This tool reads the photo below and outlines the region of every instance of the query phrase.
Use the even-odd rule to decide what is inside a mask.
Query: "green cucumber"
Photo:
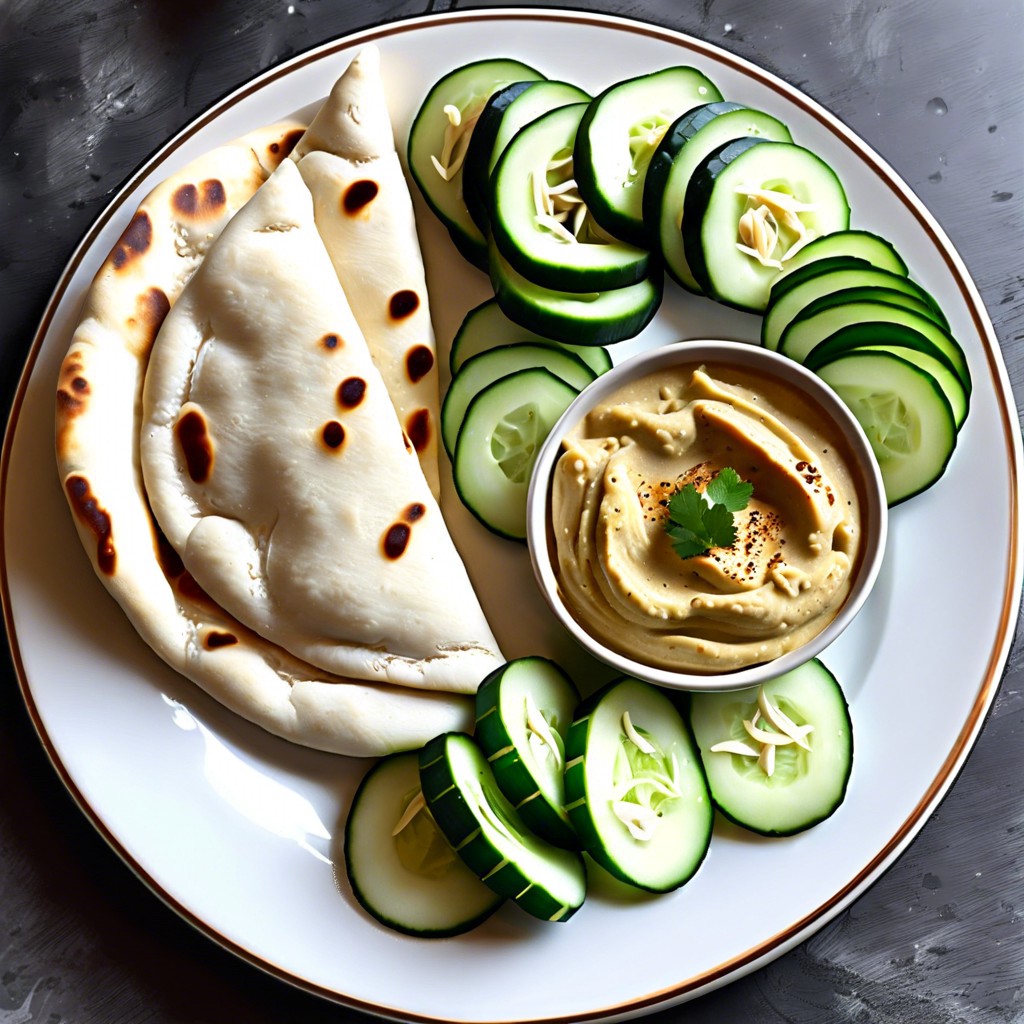
[[[886,293],[880,300],[914,309],[932,319],[942,327],[948,330],[948,323],[929,295],[909,278],[872,268],[846,268],[824,272],[800,281],[794,286],[778,292],[773,287],[762,323],[761,342],[765,348],[777,349],[783,331],[812,301],[842,292],[846,302],[856,297],[869,298],[866,294],[854,297],[852,289],[878,288]],[[899,293],[913,301],[904,303],[899,297]]]
[[[777,280],[781,281],[798,270],[821,259],[840,256],[856,258],[871,266],[905,276],[909,273],[907,265],[891,243],[879,236],[868,231],[853,229],[844,229],[820,236],[807,244],[791,258],[785,262]]]
[[[533,832],[555,845],[578,849],[579,843],[564,807],[565,736],[580,698],[574,683],[558,665],[548,659],[532,656],[514,660],[495,670],[484,679],[476,694],[475,738],[490,762],[498,786]]]
[[[532,915],[546,921],[567,921],[584,902],[586,891],[586,867],[579,853],[551,845],[532,834],[497,785],[487,759],[472,738],[462,733],[446,733],[430,741],[419,753],[419,775],[424,797],[436,824],[465,865],[496,894],[509,899]]]
[[[643,201],[644,184],[651,157],[669,125],[684,113],[698,105],[723,99],[717,88],[702,72],[692,67],[680,66],[664,69],[616,83],[592,100],[579,127],[574,154],[574,172],[580,192],[596,222],[613,236],[638,245],[644,244]]]
[[[929,488],[942,476],[956,446],[957,432],[953,411],[938,380],[893,349],[882,351],[855,348],[816,368],[816,372],[839,396],[850,409],[864,430],[879,465],[888,505],[893,506]]]
[[[732,102],[723,101],[704,104],[684,114],[669,127],[650,162],[645,180],[642,211],[649,247],[660,253],[669,274],[685,288],[699,294],[701,290],[687,263],[682,235],[683,203],[689,181],[698,164],[714,150],[729,141],[743,137],[760,137],[774,141],[792,142],[788,128],[774,117]]]
[[[502,154],[491,177],[491,227],[495,244],[507,262],[528,280],[547,288],[572,292],[592,292],[631,285],[645,277],[649,262],[649,251],[615,239],[596,227],[573,182],[572,148],[580,121],[588,107],[586,103],[576,103],[551,110],[521,129]]]
[[[853,761],[853,730],[847,702],[834,675],[816,658],[759,686],[734,691],[693,693],[689,719],[698,744],[714,803],[722,814],[740,826],[767,836],[785,836],[803,831],[830,817],[844,800]],[[750,723],[755,732],[787,741],[780,744],[755,739],[743,723]],[[772,765],[759,755],[767,746],[774,746]],[[781,729],[766,718],[766,712],[776,717]],[[731,752],[745,747],[756,754]],[[732,749],[714,749],[728,743]]]
[[[520,370],[535,367],[544,367],[580,391],[598,375],[577,356],[562,348],[546,344],[523,343],[491,349],[469,359],[451,380],[442,404],[440,421],[442,439],[449,456],[453,457],[458,433],[470,402],[484,387],[503,377]]]
[[[537,367],[521,370],[499,379],[481,390],[470,402],[457,435],[452,468],[455,487],[464,505],[489,530],[508,539],[524,540],[526,535],[526,500],[532,469],[538,451],[551,428],[578,393],[577,389],[546,369]]]
[[[463,196],[463,164],[458,157],[468,145],[476,120],[490,96],[514,82],[544,79],[543,74],[518,60],[495,58],[478,61],[455,69],[438,80],[428,92],[411,125],[407,150],[407,161],[410,173],[429,207],[445,226],[461,254],[476,266],[487,269],[486,240],[471,217]],[[459,110],[464,129],[447,177],[437,170],[433,160],[443,158],[447,137],[452,135],[448,107]]]
[[[848,227],[849,207],[843,186],[834,172],[821,158],[800,146],[757,138],[744,138],[729,142],[711,153],[694,171],[686,191],[682,224],[685,255],[694,278],[705,293],[724,304],[759,314],[767,305],[769,291],[781,265],[801,242],[798,231],[780,225],[774,246],[769,248],[765,263],[741,249],[743,220],[765,206],[764,193],[782,193],[792,198],[778,201],[798,205],[794,215],[805,234],[821,235]]]
[[[489,264],[491,281],[498,304],[509,319],[529,329],[563,343],[582,345],[610,345],[633,337],[640,333],[655,316],[663,296],[663,275],[659,269],[634,285],[597,292],[575,293],[546,288],[528,280],[510,265],[491,243]]]
[[[441,937],[463,933],[478,925],[499,907],[503,899],[484,884],[455,855],[422,802],[417,752],[404,752],[381,758],[364,776],[354,796],[345,825],[344,846],[345,868],[357,901],[378,921],[400,932],[421,937]]]
[[[694,875],[707,853],[712,833],[713,809],[697,749],[681,714],[665,692],[628,676],[611,682],[581,704],[566,737],[565,808],[585,850],[611,874],[630,885],[653,892],[665,892],[680,887]]]
[[[606,348],[598,346],[575,346],[553,340],[514,323],[504,314],[496,299],[492,298],[471,309],[466,315],[453,340],[449,354],[450,374],[455,375],[466,360],[481,352],[506,345],[524,343],[532,343],[556,345],[578,356],[599,375],[612,368],[612,359]]]
[[[498,160],[506,147],[519,130],[544,113],[570,103],[589,102],[590,96],[569,83],[546,80],[514,83],[490,97],[476,125],[467,151],[463,174],[463,191],[466,204],[471,216],[484,235],[490,231],[489,198],[491,175]]]

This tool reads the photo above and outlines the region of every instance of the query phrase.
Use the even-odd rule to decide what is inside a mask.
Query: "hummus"
[[[589,413],[564,442],[553,476],[551,502],[556,561],[563,598],[581,626],[607,646],[649,666],[696,673],[729,671],[772,660],[812,639],[835,617],[848,594],[859,549],[860,508],[844,437],[818,405],[782,382],[731,368],[689,365],[661,371],[629,383]],[[736,513],[737,543],[684,560],[676,553],[665,530],[669,497],[689,481],[700,491],[726,465],[755,488],[746,509]]]

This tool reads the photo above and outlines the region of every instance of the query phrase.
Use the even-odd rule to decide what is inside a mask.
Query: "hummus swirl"
[[[589,414],[565,440],[553,477],[551,504],[559,580],[567,606],[586,629],[611,648],[652,666],[696,673],[729,671],[774,659],[812,639],[834,618],[848,594],[859,548],[859,502],[841,434],[817,405],[780,382],[731,369],[691,366],[660,372],[630,383]],[[691,481],[699,492],[726,465],[755,487],[747,508],[735,514],[736,544],[684,560],[676,553],[665,530],[668,500],[675,490]]]

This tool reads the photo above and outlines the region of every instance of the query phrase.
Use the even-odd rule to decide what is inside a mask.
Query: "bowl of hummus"
[[[887,531],[887,508],[880,474],[864,432],[844,403],[824,382],[792,360],[755,345],[697,339],[645,352],[611,369],[583,391],[556,424],[537,456],[528,499],[528,540],[535,576],[552,611],[583,647],[618,670],[659,685],[687,689],[734,689],[763,682],[817,655],[843,631],[862,606],[878,575]]]

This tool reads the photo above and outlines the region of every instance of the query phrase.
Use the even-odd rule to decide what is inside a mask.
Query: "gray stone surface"
[[[3,0],[0,4],[0,387],[6,408],[44,303],[74,245],[126,175],[153,149],[206,105],[254,73],[326,38],[372,23],[468,5],[448,2],[367,2],[358,6],[315,0],[232,0],[222,3],[100,0]],[[958,246],[990,311],[1018,398],[1024,391],[1024,253],[1021,197],[1024,193],[1024,95],[1021,72],[1024,14],[1020,0],[891,0],[791,0],[784,4],[753,0],[607,0],[575,6],[644,18],[709,40],[774,72],[822,102],[884,156],[920,196]],[[865,895],[808,941],[754,974],[690,1004],[652,1016],[665,1022],[869,1022],[873,1024],[993,1024],[1024,1020],[1024,652],[1017,646],[980,740],[949,795],[903,856]],[[5,666],[0,695],[0,1024],[160,1024],[358,1020],[364,1018],[297,992],[234,959],[175,917],[125,867],[86,822],[58,781],[23,709],[13,672]]]

